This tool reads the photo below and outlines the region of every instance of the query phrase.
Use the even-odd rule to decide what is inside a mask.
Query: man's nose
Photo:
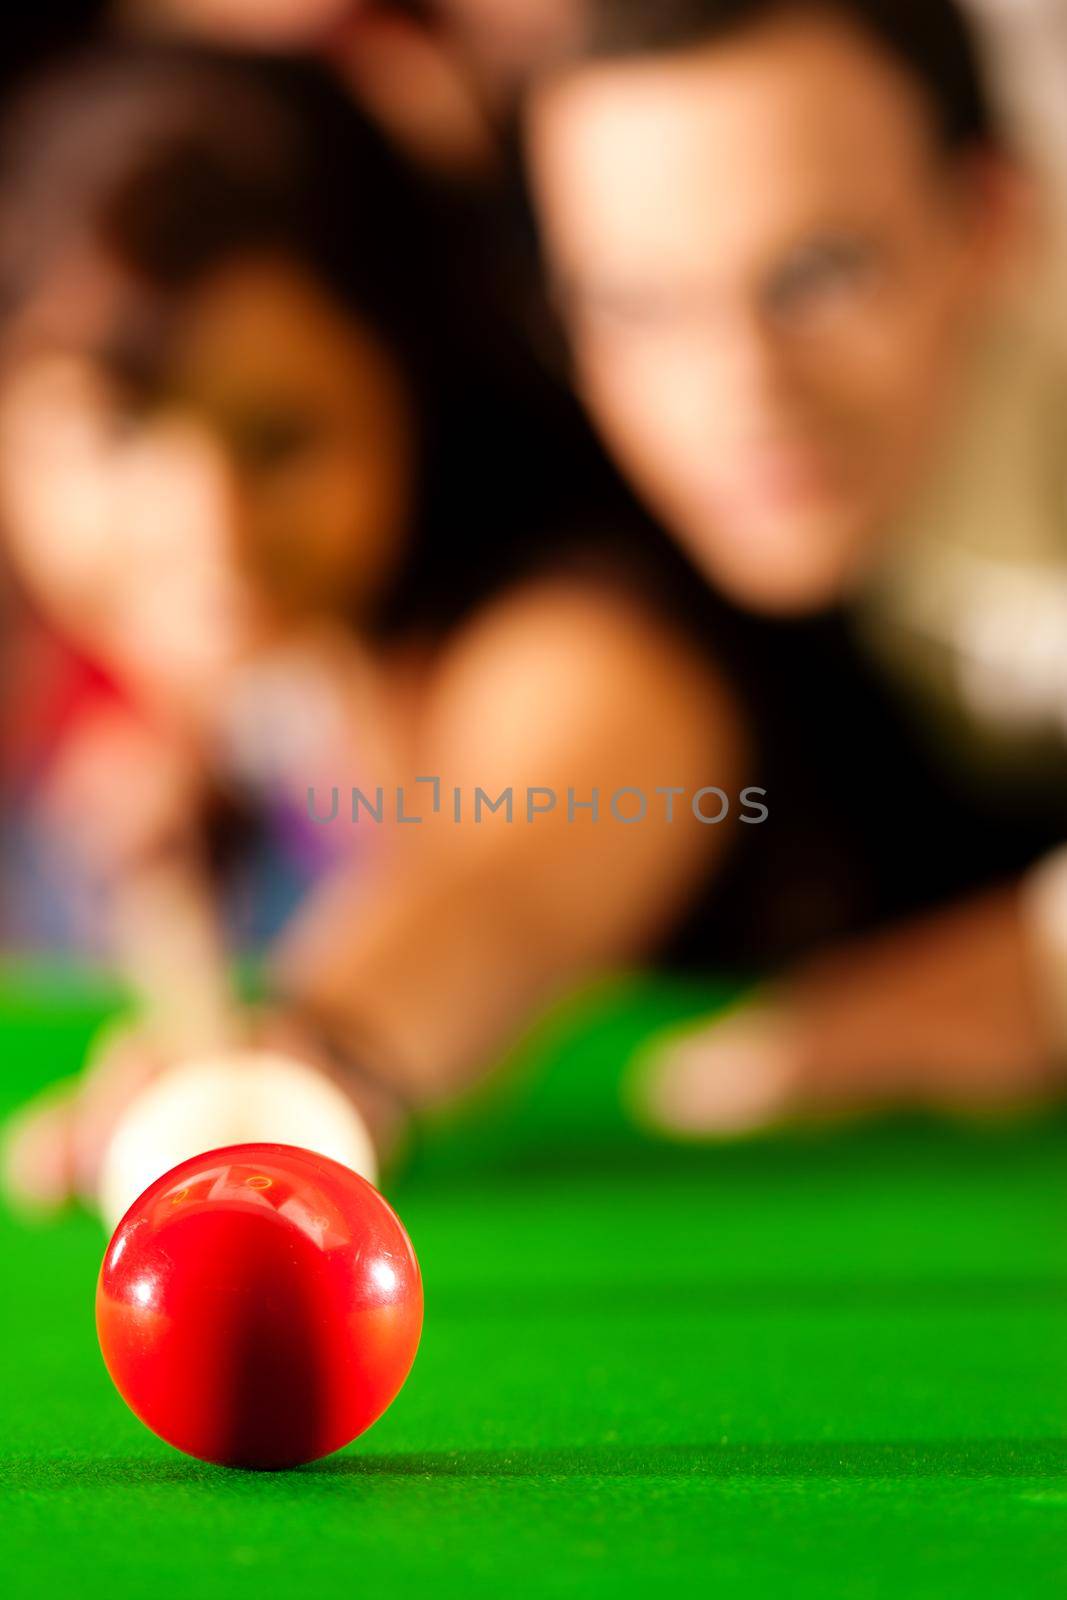
[[[708,376],[709,387],[714,389],[714,402],[742,414],[750,408],[763,413],[769,405],[778,405],[795,387],[788,346],[758,305],[742,304],[715,307],[702,319],[696,338],[694,353]]]
[[[766,432],[790,406],[794,390],[787,357],[774,334],[756,314],[719,307],[702,308],[674,330],[666,362],[661,361],[656,374],[656,401],[662,423],[669,426],[678,440],[747,439]]]

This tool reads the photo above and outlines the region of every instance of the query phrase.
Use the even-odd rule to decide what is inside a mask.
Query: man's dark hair
[[[567,52],[566,66],[693,48],[732,36],[780,16],[803,13],[836,15],[868,36],[901,66],[925,93],[945,144],[951,149],[999,142],[1000,134],[972,32],[956,0],[585,0],[582,26]]]

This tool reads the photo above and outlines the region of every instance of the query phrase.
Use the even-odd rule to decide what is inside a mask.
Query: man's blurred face
[[[729,596],[753,609],[797,612],[840,598],[862,574],[884,528],[916,489],[942,435],[987,291],[991,260],[980,162],[946,154],[921,91],[890,58],[843,22],[814,13],[791,15],[699,49],[581,67],[538,89],[529,112],[530,157],[549,263],[569,329],[578,383],[610,447],[643,496]]]

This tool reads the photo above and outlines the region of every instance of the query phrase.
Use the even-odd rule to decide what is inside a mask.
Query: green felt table
[[[643,1142],[618,1110],[620,1067],[649,1028],[723,997],[645,980],[610,986],[546,1020],[492,1093],[426,1136],[412,1165],[389,1186],[422,1258],[428,1303],[423,1343],[411,1380],[381,1423],[342,1454],[292,1473],[268,1475],[213,1469],[179,1456],[141,1427],[113,1392],[96,1348],[91,1302],[104,1235],[87,1215],[41,1229],[3,1218],[4,1380],[0,1578],[5,1595],[256,1597],[304,1592],[394,1596],[625,1596],[680,1592],[772,1597],[1062,1595],[1067,1565],[1067,1123],[1057,1117],[993,1128],[900,1122],[695,1151]],[[107,999],[57,974],[14,974],[0,984],[5,1104],[76,1065]]]

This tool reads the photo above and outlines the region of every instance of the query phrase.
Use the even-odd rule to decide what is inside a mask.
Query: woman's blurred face
[[[172,701],[208,693],[230,665],[322,613],[358,614],[380,591],[401,555],[412,509],[413,421],[404,384],[391,355],[293,266],[263,259],[235,265],[204,283],[172,326],[159,381],[136,390],[110,376],[109,363],[84,353],[101,339],[71,340],[68,329],[78,318],[75,287],[93,312],[91,276],[86,275],[26,316],[0,376],[0,515],[22,577],[42,608],[70,635],[140,691]]]

